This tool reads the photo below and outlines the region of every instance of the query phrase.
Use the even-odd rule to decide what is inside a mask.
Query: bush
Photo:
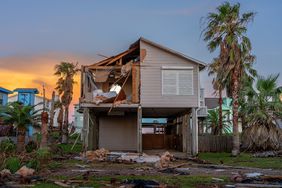
[[[0,144],[0,151],[3,152],[12,152],[16,151],[16,146],[14,142],[10,139],[8,138],[9,139],[2,140]]]
[[[31,152],[37,149],[37,145],[36,142],[32,141],[29,141],[25,147],[26,152],[30,153]]]
[[[25,165],[29,168],[33,168],[32,169],[38,170],[40,166],[40,162],[38,160],[34,159],[31,160]]]
[[[15,173],[19,168],[20,170],[21,164],[20,159],[17,157],[10,157],[6,159],[5,164],[5,168],[10,170],[12,172],[10,173]]]
[[[38,149],[36,153],[37,158],[40,160],[47,160],[51,158],[52,156],[52,155],[47,148],[41,148],[43,149]]]

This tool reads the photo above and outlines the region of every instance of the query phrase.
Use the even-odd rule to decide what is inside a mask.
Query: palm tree
[[[78,71],[77,64],[66,62],[61,62],[61,63],[55,66],[55,71],[54,75],[58,76],[59,78],[56,84],[56,89],[58,92],[61,98],[62,105],[64,106],[64,114],[62,130],[62,143],[67,143],[68,141],[68,124],[69,106],[72,100],[73,94],[73,84],[75,83],[74,78],[74,77]]]
[[[62,135],[62,129],[64,114],[63,110],[63,106],[60,100],[60,99],[56,101],[54,105],[55,110],[56,109],[59,109],[58,116],[57,115],[57,120],[60,136]]]
[[[246,114],[246,121],[248,125],[244,131],[243,137],[244,145],[250,150],[256,150],[254,151],[263,150],[278,150],[282,141],[282,132],[276,119],[282,118],[282,104],[279,98],[280,91],[279,90],[276,83],[279,75],[271,75],[266,78],[262,77],[259,77],[256,83],[255,89],[249,87],[249,92],[245,100],[246,105],[242,112]]]
[[[38,113],[40,110],[35,111],[34,108],[36,106],[25,106],[22,104],[18,102],[14,102],[10,103],[7,103],[9,104],[1,109],[1,111],[0,116],[3,118],[4,122],[13,125],[17,128],[17,151],[21,153],[24,149],[25,141],[26,130],[28,126],[28,125],[33,124],[33,126],[37,120],[38,122],[39,117]]]
[[[245,67],[250,67],[251,68],[254,61],[254,56],[251,55],[251,43],[248,37],[245,35],[247,31],[247,24],[254,19],[254,12],[249,12],[241,14],[240,11],[240,4],[238,3],[231,5],[228,1],[217,7],[217,8],[215,13],[209,13],[207,17],[207,25],[203,32],[204,32],[204,40],[208,42],[208,49],[212,52],[219,48],[220,50],[220,65],[217,71],[217,79],[223,83],[227,81],[227,86],[231,88],[231,92],[233,109],[233,146],[232,155],[237,156],[240,152],[240,144],[238,126],[238,109],[239,105],[238,101],[241,82],[241,78],[246,72]]]
[[[219,77],[215,76],[212,81],[213,87],[215,91],[218,91],[219,97],[219,118],[218,125],[219,123],[218,129],[219,127],[219,132],[221,135],[222,131],[222,126],[223,128],[222,121],[223,120],[222,109],[223,102],[222,95],[222,91],[225,86],[225,84],[222,80],[218,80],[218,78]],[[220,58],[214,58],[213,62],[209,65],[209,76],[212,75],[216,75],[220,67],[220,63],[223,61],[220,61]]]
[[[207,124],[208,122],[207,128],[211,129],[211,133],[214,135],[218,135],[223,134],[219,132],[225,132],[223,133],[227,134],[231,132],[231,126],[230,122],[223,120],[222,121],[222,127],[219,127],[219,109],[208,110]],[[226,115],[229,115],[227,114],[225,114],[225,115],[221,117],[225,118]]]

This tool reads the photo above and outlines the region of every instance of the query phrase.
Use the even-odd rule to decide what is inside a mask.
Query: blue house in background
[[[39,93],[39,91],[35,88],[18,88],[13,91],[18,93],[18,97],[17,101],[21,102],[22,103],[26,106],[30,105],[34,105],[35,103],[35,95]],[[31,126],[29,126],[28,131],[28,136],[32,136],[33,132],[33,127]]]
[[[7,104],[8,100],[8,95],[12,93],[13,92],[2,87],[0,87],[0,106],[3,106]]]

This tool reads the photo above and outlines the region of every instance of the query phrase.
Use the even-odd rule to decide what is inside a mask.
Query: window
[[[186,68],[180,67],[178,68],[163,68],[162,73],[162,94],[165,95],[193,95],[193,72],[192,68]]]

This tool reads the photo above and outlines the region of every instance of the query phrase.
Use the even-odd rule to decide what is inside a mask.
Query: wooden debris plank
[[[139,47],[136,47],[132,48],[120,54],[119,54],[116,56],[105,65],[109,65],[114,62],[118,60],[128,54],[132,52],[138,48]]]
[[[132,103],[139,103],[139,95],[140,91],[139,93],[140,77],[140,69],[139,64],[137,64],[133,63],[132,66]]]
[[[89,66],[88,68],[93,70],[94,69],[121,69],[122,66],[100,66],[94,65],[96,66]]]
[[[118,98],[121,92],[119,92],[113,102],[111,107],[108,112],[108,113],[111,112],[111,111],[114,106],[114,104]],[[122,86],[121,87],[121,91],[123,89],[131,73],[131,72],[132,71],[128,72],[128,74]]]

